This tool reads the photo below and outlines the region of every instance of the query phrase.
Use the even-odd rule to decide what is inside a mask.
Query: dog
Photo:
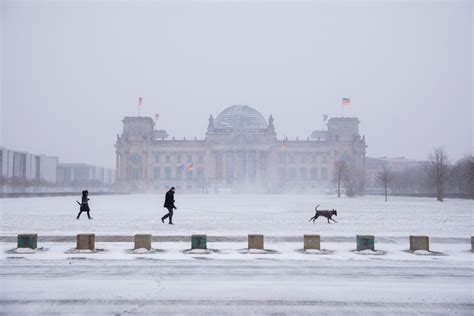
[[[311,217],[309,221],[313,221],[314,224],[315,222],[315,221],[319,216],[323,216],[327,218],[329,225],[331,220],[337,223],[338,222],[333,219],[332,220],[332,216],[337,216],[337,210],[334,209],[330,210],[317,210],[317,208],[321,205],[317,205],[315,208],[315,216]]]

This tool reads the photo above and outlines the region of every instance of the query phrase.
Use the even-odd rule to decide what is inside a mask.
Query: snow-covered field
[[[245,315],[260,314],[289,315],[338,314],[342,315],[405,314],[471,315],[474,308],[474,273],[470,239],[473,234],[473,203],[468,200],[450,200],[440,203],[432,199],[412,198],[392,198],[386,204],[381,197],[367,197],[354,199],[303,195],[177,195],[176,226],[161,224],[163,196],[150,195],[91,196],[92,221],[85,216],[76,221],[77,205],[72,197],[1,199],[0,270],[0,314],[74,313],[79,314],[228,314]],[[133,243],[131,237],[105,238],[112,235],[129,236],[138,233],[150,233],[157,237],[152,246],[160,251],[150,253],[132,253]],[[33,253],[14,253],[17,233],[38,233],[40,250]],[[96,233],[98,253],[74,253],[74,235],[86,232]],[[189,254],[184,252],[190,245],[188,236],[195,233],[209,234],[208,248],[218,251],[207,254]],[[414,254],[408,252],[408,235],[430,235],[430,246],[435,254]],[[376,248],[385,254],[364,254],[355,252],[355,234],[375,234]],[[265,234],[265,248],[277,251],[265,254],[245,254],[246,236],[250,233]],[[303,244],[302,235],[312,233],[321,234],[324,254],[306,254],[301,251]],[[324,209],[334,208],[338,210],[337,224],[328,225],[323,217],[314,224],[308,222],[317,203]]]
[[[194,233],[223,236],[247,235],[249,233],[261,233],[271,236],[300,236],[306,233],[318,233],[322,236],[353,236],[357,234],[372,234],[376,236],[406,236],[415,234],[439,237],[459,237],[468,238],[474,234],[472,200],[449,199],[442,203],[430,198],[418,198],[390,197],[389,202],[385,203],[383,197],[341,198],[330,196],[288,195],[181,195],[177,193],[176,197],[178,209],[174,217],[175,226],[163,225],[159,219],[165,213],[162,195],[143,195],[91,196],[91,215],[94,219],[89,221],[84,213],[79,221],[74,218],[79,210],[74,197],[1,199],[1,224],[0,229],[3,236],[26,232],[37,233],[41,235],[74,235],[80,232],[92,232],[109,235],[131,235],[136,233],[147,232],[156,235],[186,235]],[[309,223],[308,219],[314,215],[314,207],[318,204],[322,205],[318,209],[337,209],[338,215],[335,219],[339,223],[328,225],[324,218],[319,218],[315,224]]]

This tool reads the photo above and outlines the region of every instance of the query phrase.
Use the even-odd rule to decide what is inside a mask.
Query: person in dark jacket
[[[168,209],[168,214],[164,215],[160,220],[164,223],[165,218],[169,218],[169,224],[173,225],[172,218],[173,214],[173,210],[177,210],[177,208],[174,203],[175,202],[174,197],[175,191],[175,187],[171,187],[169,191],[168,190],[165,196],[164,208]]]
[[[90,209],[88,203],[89,199],[88,196],[88,192],[87,190],[83,190],[82,193],[81,203],[77,202],[80,206],[80,211],[77,216],[77,219],[79,219],[82,212],[86,212],[89,219],[93,219],[92,218],[90,215]]]

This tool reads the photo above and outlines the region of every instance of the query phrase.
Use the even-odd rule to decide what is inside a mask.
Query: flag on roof
[[[349,98],[342,98],[342,105],[345,106],[349,106],[351,102]]]

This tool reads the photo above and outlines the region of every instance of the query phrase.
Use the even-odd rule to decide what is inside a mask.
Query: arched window
[[[316,167],[312,167],[310,171],[310,174],[311,180],[317,180],[318,175],[318,171]]]

